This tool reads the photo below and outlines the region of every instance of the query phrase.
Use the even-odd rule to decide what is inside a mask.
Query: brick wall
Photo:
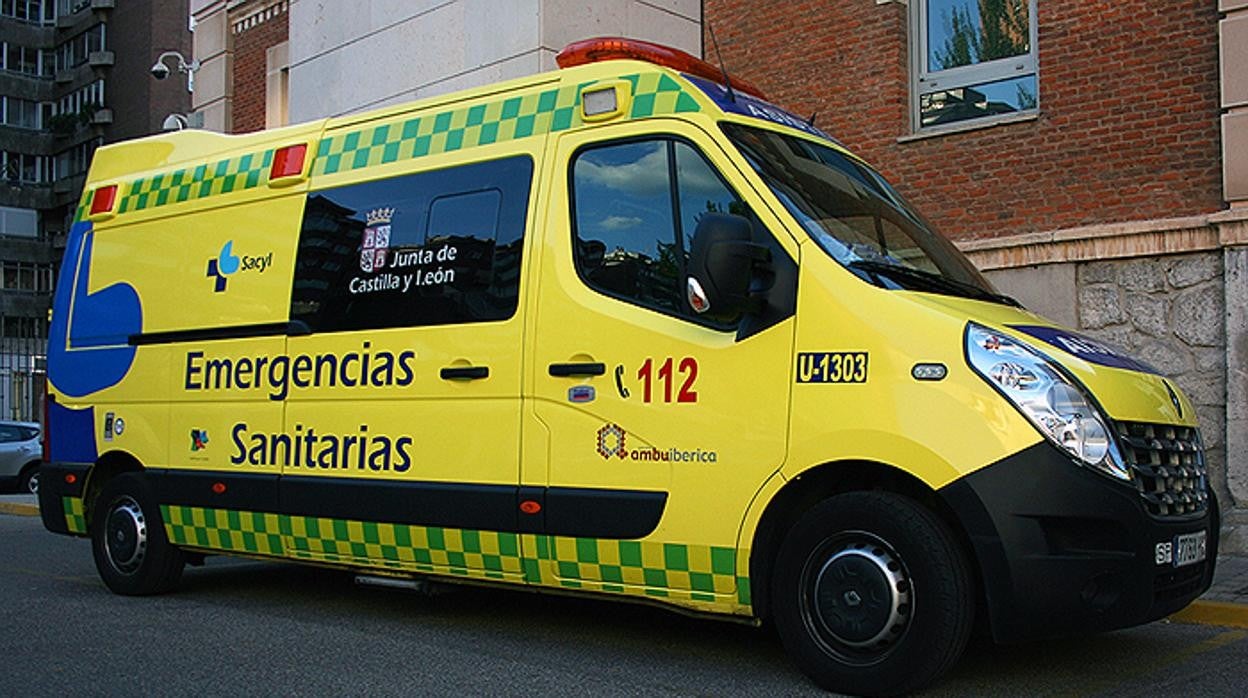
[[[772,101],[803,115],[818,113],[817,124],[874,164],[946,233],[955,238],[984,238],[1104,223],[1202,214],[1222,210],[1219,127],[1217,7],[1208,0],[1120,0],[1111,4],[1071,0],[1045,0],[1039,3],[1039,119],[906,142],[897,139],[910,134],[907,8],[897,2],[879,5],[873,0],[839,0],[769,3],[740,0],[704,0],[704,20],[714,28],[728,69],[762,88]],[[704,46],[713,60],[709,34]]]
[[[266,52],[268,48],[286,41],[288,36],[288,12],[281,12],[237,32],[233,37],[233,91],[232,116],[234,133],[245,133],[264,129],[266,117]]]

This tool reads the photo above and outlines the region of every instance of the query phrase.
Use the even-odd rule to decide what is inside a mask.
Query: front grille
[[[1207,472],[1199,432],[1196,428],[1179,426],[1128,422],[1117,422],[1116,427],[1123,456],[1128,466],[1133,469],[1138,489],[1150,514],[1163,518],[1193,518],[1203,514],[1208,509]]]

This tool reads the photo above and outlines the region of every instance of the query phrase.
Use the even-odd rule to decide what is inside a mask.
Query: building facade
[[[554,57],[563,46],[577,39],[600,35],[625,35],[675,46],[696,54],[701,54],[700,0],[570,2],[566,0],[415,0],[400,3],[371,0],[347,3],[315,3],[302,0],[191,0],[195,29],[195,54],[203,63],[195,95],[195,110],[203,115],[205,128],[232,134],[375,108],[555,69]]]
[[[0,302],[0,419],[38,420],[41,415],[44,350],[51,293],[67,232],[93,151],[103,143],[157,132],[166,113],[187,111],[190,97],[184,86],[154,83],[147,72],[161,50],[189,50],[186,0],[6,0],[0,3]]]

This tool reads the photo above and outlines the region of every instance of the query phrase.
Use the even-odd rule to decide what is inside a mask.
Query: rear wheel
[[[140,473],[124,473],[109,481],[98,498],[91,524],[92,548],[97,569],[106,586],[115,593],[123,595],[149,595],[171,590],[179,581],[185,562],[184,554],[168,542],[159,510],[146,479]]]
[[[774,574],[773,597],[774,621],[784,644],[803,671],[824,689],[857,694],[890,695],[914,691],[943,674],[959,658],[969,636],[974,606],[969,563],[945,523],[910,498],[883,492],[854,492],[831,497],[806,512],[791,529],[780,548]]]

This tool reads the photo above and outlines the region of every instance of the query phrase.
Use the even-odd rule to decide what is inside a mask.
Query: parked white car
[[[0,421],[0,491],[16,491],[24,493],[38,493],[39,467],[42,455],[41,441],[41,424],[32,422]]]

